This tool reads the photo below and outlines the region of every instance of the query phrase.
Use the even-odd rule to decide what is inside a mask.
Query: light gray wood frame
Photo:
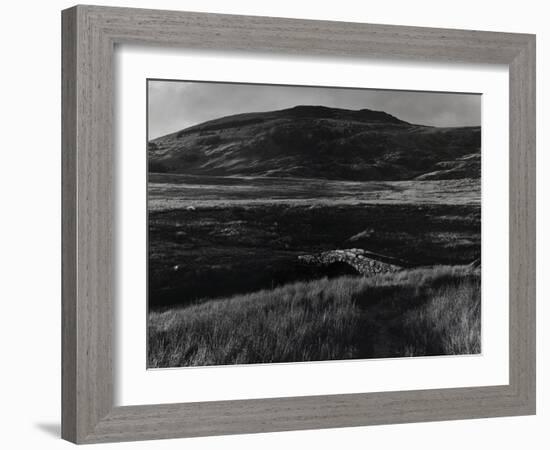
[[[258,17],[88,6],[76,6],[62,12],[62,189],[63,223],[62,270],[62,438],[78,443],[85,443],[246,433],[534,414],[535,410],[535,39],[533,35]],[[203,49],[231,50],[357,58],[376,57],[451,62],[506,64],[509,68],[510,94],[510,297],[509,384],[499,386],[231,401],[114,407],[112,358],[114,282],[113,245],[113,51],[117,43],[137,43]]]

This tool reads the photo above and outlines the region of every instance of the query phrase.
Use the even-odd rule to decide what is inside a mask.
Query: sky
[[[153,139],[209,120],[238,113],[271,111],[288,108],[298,105],[318,105],[356,110],[365,108],[384,111],[410,123],[435,126],[453,127],[458,126],[479,126],[481,122],[481,94],[469,94],[337,88],[219,83],[155,80],[148,80],[148,127],[149,139]]]

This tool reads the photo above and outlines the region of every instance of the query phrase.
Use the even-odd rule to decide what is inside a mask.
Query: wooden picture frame
[[[257,17],[89,6],[76,6],[62,12],[62,175],[63,236],[62,255],[62,438],[77,443],[88,443],[262,432],[535,414],[535,35]],[[226,401],[114,407],[112,357],[114,296],[113,227],[113,55],[115,44],[134,43],[204,49],[255,51],[270,53],[324,55],[339,57],[378,57],[429,61],[504,64],[509,67],[510,105],[510,174],[509,385],[494,386]]]

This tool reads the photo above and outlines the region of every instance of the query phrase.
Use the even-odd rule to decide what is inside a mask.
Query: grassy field
[[[290,204],[302,206],[319,205],[362,205],[366,204],[395,205],[407,204],[424,205],[480,205],[480,179],[388,181],[349,181],[301,178],[215,176],[197,176],[191,175],[150,173],[148,183],[149,204],[147,208],[151,211],[162,211],[193,207],[222,208],[228,206]]]
[[[397,273],[362,277],[323,278],[307,282],[298,282],[271,289],[233,297],[199,302],[188,306],[150,313],[148,325],[148,368],[206,365],[308,361],[431,355],[471,354],[480,353],[480,271],[464,266],[437,266],[402,271]]]
[[[358,182],[292,178],[191,176],[167,174],[150,174],[148,189],[148,367],[159,367],[280,362],[479,353],[480,349],[480,272],[466,266],[480,257],[481,227],[479,180],[455,180],[383,182]],[[392,274],[363,277],[347,264],[328,266],[306,264],[298,256],[331,250],[357,248],[398,260],[405,270]]]

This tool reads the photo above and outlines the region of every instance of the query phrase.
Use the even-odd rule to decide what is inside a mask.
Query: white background
[[[60,9],[73,5],[70,1],[50,1],[4,2],[0,22],[2,53],[0,109],[2,129],[1,189],[3,212],[0,233],[2,321],[0,327],[2,368],[0,386],[2,425],[1,444],[7,448],[67,448],[71,445],[59,439],[60,392]],[[548,333],[541,325],[550,321],[543,299],[549,295],[547,258],[550,240],[540,230],[550,228],[548,200],[550,181],[541,177],[550,170],[548,159],[542,151],[548,144],[548,131],[542,127],[549,122],[548,63],[549,52],[546,44],[550,38],[544,2],[527,0],[520,2],[464,0],[460,2],[423,1],[361,2],[350,0],[331,2],[285,0],[260,2],[251,0],[119,1],[100,3],[110,5],[309,18],[533,33],[537,34],[537,64],[538,214],[538,416],[506,418],[268,434],[120,444],[116,448],[171,448],[204,449],[308,448],[327,449],[344,446],[352,448],[439,449],[490,448],[507,449],[528,448],[541,449],[547,447],[550,399],[544,378],[549,356],[544,340]]]
[[[215,52],[206,54],[179,50],[162,51],[144,46],[124,46],[116,48],[116,108],[117,196],[120,209],[115,213],[117,273],[115,337],[115,403],[121,405],[226,400],[293,396],[493,385],[508,384],[508,284],[501,281],[508,279],[508,164],[502,153],[508,146],[508,70],[502,66],[487,66],[459,64],[449,65],[374,60],[348,61],[325,59],[274,58],[266,55],[231,55]],[[300,364],[272,364],[185,368],[165,370],[145,370],[146,300],[146,160],[144,156],[146,103],[144,91],[146,77],[249,82],[384,88],[482,93],[482,260],[482,355],[321,362]]]

